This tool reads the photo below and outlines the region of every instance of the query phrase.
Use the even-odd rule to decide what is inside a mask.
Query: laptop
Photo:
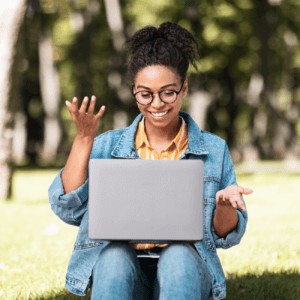
[[[153,160],[131,159],[89,159],[89,238],[95,240],[118,241],[126,241],[130,243],[168,243],[176,241],[184,241],[195,242],[203,240],[203,162],[199,160]]]

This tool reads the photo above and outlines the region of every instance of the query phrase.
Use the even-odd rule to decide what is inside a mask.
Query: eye
[[[163,91],[162,94],[166,96],[172,96],[176,93],[174,91],[168,90],[167,91]]]
[[[145,92],[140,92],[140,95],[144,98],[150,98],[151,97],[151,93]]]

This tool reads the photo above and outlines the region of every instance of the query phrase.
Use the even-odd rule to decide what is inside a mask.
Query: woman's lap
[[[184,243],[173,243],[162,249],[159,259],[151,258],[138,258],[135,251],[126,243],[118,242],[113,242],[103,249],[95,266],[93,272],[92,300],[97,299],[138,299],[209,299],[211,292],[211,276],[208,271],[206,265],[197,252],[191,245]]]

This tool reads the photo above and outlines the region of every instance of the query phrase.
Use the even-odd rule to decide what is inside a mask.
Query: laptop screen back
[[[166,243],[170,241],[199,241],[203,239],[203,162],[199,160],[167,160],[113,159],[90,159],[89,164],[89,239],[128,241],[134,243]]]

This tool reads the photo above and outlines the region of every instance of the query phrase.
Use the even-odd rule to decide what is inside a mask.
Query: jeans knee
[[[139,275],[140,277],[139,261],[133,249],[123,242],[111,242],[100,253],[92,272],[92,299],[124,299],[132,299],[134,293],[138,293],[140,288]]]
[[[123,242],[111,242],[102,250],[96,264],[107,270],[112,270],[120,272],[126,272],[126,271],[137,267],[138,263],[138,259],[134,251],[130,246]]]
[[[163,249],[161,253],[158,265],[158,274],[163,274],[165,273],[170,275],[171,274],[178,276],[183,275],[183,276],[187,273],[198,273],[198,265],[199,263],[196,256],[194,252],[195,250],[189,244],[183,243],[173,243]]]
[[[162,250],[160,260],[164,260],[166,259],[170,260],[175,259],[186,258],[186,256],[191,254],[192,247],[186,243],[185,243],[176,242],[169,245],[165,248]]]
[[[101,254],[100,254],[103,259],[103,257],[111,259],[117,258],[120,259],[124,258],[125,260],[132,257],[134,253],[134,250],[127,244],[123,242],[110,242],[106,247],[102,249]]]
[[[208,270],[198,253],[189,243],[180,243],[176,242],[171,244],[162,250],[158,263],[157,274],[157,281],[156,285],[159,285],[159,292],[162,298],[167,299],[208,299],[208,295],[211,290],[212,277],[208,274]]]

